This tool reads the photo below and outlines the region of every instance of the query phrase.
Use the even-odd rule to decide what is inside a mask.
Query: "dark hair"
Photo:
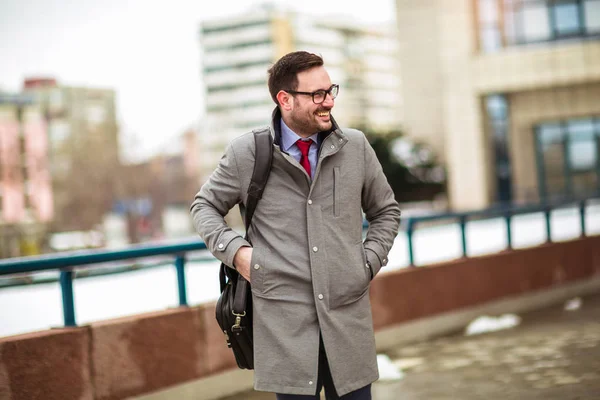
[[[296,51],[285,55],[278,60],[268,71],[268,85],[269,91],[274,102],[279,106],[277,98],[277,93],[281,90],[296,90],[298,85],[297,74],[315,67],[323,66],[323,59],[318,55],[304,51]]]

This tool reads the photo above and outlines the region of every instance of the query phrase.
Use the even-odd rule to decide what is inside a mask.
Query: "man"
[[[275,140],[272,169],[262,197],[257,206],[248,234],[251,245],[225,224],[224,215],[238,203],[245,203],[254,163],[254,139],[251,132],[232,141],[216,169],[197,195],[191,209],[196,229],[216,258],[235,269],[251,283],[253,307],[255,390],[275,392],[278,400],[317,399],[323,385],[328,399],[366,400],[371,398],[371,383],[378,379],[375,345],[369,296],[369,282],[387,262],[387,256],[398,230],[400,211],[374,152],[361,131],[339,128],[330,114],[340,87],[332,84],[321,57],[307,52],[294,52],[284,56],[268,70],[268,87],[276,106],[269,129]],[[363,243],[361,207],[370,225]]]

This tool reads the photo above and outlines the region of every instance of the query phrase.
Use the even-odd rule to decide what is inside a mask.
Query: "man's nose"
[[[330,93],[327,93],[322,105],[326,107],[333,107],[334,105],[334,99],[331,95]]]

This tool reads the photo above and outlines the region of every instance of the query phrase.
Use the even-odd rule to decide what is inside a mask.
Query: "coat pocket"
[[[347,262],[338,261],[334,261],[331,266],[329,277],[330,303],[330,308],[335,308],[355,302],[364,296],[368,291],[370,280],[370,272],[366,265],[365,252],[362,243],[362,242],[353,246],[348,252],[351,256],[343,259]]]
[[[341,175],[339,166],[335,166],[333,170],[333,212],[335,217],[339,217],[341,205],[340,206],[341,184]]]

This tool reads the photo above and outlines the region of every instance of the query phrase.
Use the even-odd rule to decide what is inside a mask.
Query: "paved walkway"
[[[406,345],[387,353],[396,365],[402,368],[405,375],[403,379],[393,382],[376,382],[373,387],[373,400],[434,400],[438,399],[487,400],[501,399],[530,400],[569,400],[581,399],[600,400],[600,295],[584,298],[580,310],[566,311],[560,306],[522,315],[521,325],[517,328],[473,336],[454,335],[416,344]],[[249,392],[242,395],[228,397],[221,400],[274,400],[272,393]]]

